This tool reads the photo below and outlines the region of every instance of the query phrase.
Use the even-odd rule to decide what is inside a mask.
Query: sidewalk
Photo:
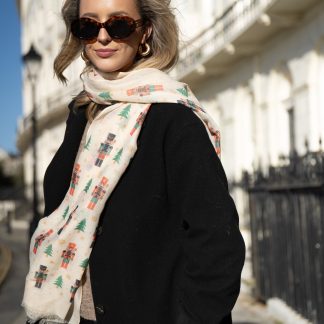
[[[12,263],[5,279],[0,285],[0,324],[25,324],[25,318],[21,317],[19,322],[15,321],[22,313],[21,303],[25,277],[28,269],[27,240],[27,229],[21,226],[17,228],[14,227],[12,233],[8,234],[5,227],[1,226],[0,229],[0,245],[5,246],[11,250],[12,256]]]
[[[236,324],[280,324],[280,322],[274,320],[268,313],[266,306],[256,301],[250,296],[246,294],[242,293],[239,297],[237,302],[233,310],[232,315],[233,323]]]
[[[0,243],[0,286],[2,282],[3,282],[7,275],[10,270],[12,262],[12,254],[10,249],[5,245],[1,244],[1,241]]]

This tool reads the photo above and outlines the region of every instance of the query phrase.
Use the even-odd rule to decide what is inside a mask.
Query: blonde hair
[[[165,71],[170,70],[176,63],[178,59],[179,53],[178,45],[179,41],[179,31],[175,16],[170,6],[170,0],[135,0],[140,14],[144,21],[148,21],[152,27],[152,32],[147,41],[151,48],[151,55],[146,58],[137,57],[132,69],[149,68],[156,68]],[[80,0],[65,0],[62,10],[62,14],[66,27],[66,35],[61,48],[54,62],[54,68],[55,74],[61,82],[66,83],[68,81],[63,73],[70,64],[78,57],[82,54],[83,46],[82,42],[71,34],[71,22],[79,17],[79,8]],[[90,100],[85,92],[81,92],[76,98],[75,96],[74,107],[77,108],[88,104],[87,113],[88,119],[92,120],[98,111],[99,106]],[[91,62],[87,61],[82,75],[90,65],[91,67]]]

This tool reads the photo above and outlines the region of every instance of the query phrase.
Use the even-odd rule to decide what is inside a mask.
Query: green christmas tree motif
[[[131,104],[128,105],[117,115],[122,117],[124,118],[127,119],[129,118],[129,113],[131,106]]]
[[[184,88],[180,88],[176,90],[181,94],[186,97],[190,96],[189,95],[187,86],[182,87]]]
[[[120,149],[113,159],[113,161],[117,162],[118,163],[119,163],[123,152],[123,148],[121,149]]]
[[[89,258],[84,259],[81,263],[80,266],[81,267],[85,269],[87,268],[89,262]]]
[[[82,190],[87,193],[88,193],[88,191],[92,183],[92,179],[90,179],[86,185],[86,187]]]
[[[109,100],[113,98],[111,97],[109,92],[103,92],[99,94],[99,98],[100,97],[105,100]]]
[[[63,219],[65,219],[69,211],[69,206],[67,207],[66,208],[63,215]]]
[[[86,150],[89,150],[90,145],[91,141],[91,134],[87,142],[84,146],[85,151]]]
[[[48,255],[48,256],[52,256],[53,250],[52,244],[49,245],[49,247],[48,245],[44,251],[44,253]]]
[[[63,281],[61,274],[55,281],[54,283],[58,288],[62,288],[63,282]]]
[[[76,226],[75,230],[81,231],[84,232],[86,225],[86,219],[83,219],[83,220],[79,222],[80,223]]]

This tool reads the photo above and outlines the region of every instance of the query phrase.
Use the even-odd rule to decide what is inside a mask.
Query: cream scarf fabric
[[[30,253],[30,269],[26,279],[24,295],[22,303],[30,323],[42,319],[41,323],[66,323],[77,324],[80,320],[80,308],[82,296],[82,277],[87,267],[94,241],[99,218],[106,202],[137,150],[137,138],[146,115],[152,103],[180,103],[190,108],[204,123],[216,152],[220,153],[220,138],[218,129],[211,118],[201,107],[199,103],[186,84],[175,81],[166,74],[154,68],[145,68],[126,73],[114,74],[103,77],[93,69],[83,76],[84,89],[93,101],[107,106],[95,118],[91,123],[87,123],[75,162],[69,189],[59,207],[50,216],[42,218],[31,240]]]

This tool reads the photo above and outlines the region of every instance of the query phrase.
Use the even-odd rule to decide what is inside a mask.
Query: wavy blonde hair
[[[175,16],[170,5],[170,0],[135,0],[138,7],[139,12],[143,20],[149,22],[152,27],[152,31],[151,35],[147,41],[151,48],[151,55],[146,58],[137,57],[132,69],[147,68],[147,67],[156,68],[164,71],[168,71],[176,64],[179,54],[179,31]],[[63,73],[72,62],[81,55],[83,49],[83,45],[81,41],[73,36],[71,32],[71,22],[79,17],[79,8],[80,0],[66,0],[62,8],[62,14],[66,27],[66,35],[61,48],[54,62],[54,71],[59,80],[64,83],[68,81]],[[89,120],[93,119],[98,111],[99,105],[91,101],[88,97],[85,92],[81,92],[78,96],[75,97],[74,108],[76,108],[87,105],[87,116]],[[91,62],[87,61],[84,69],[81,74],[85,72],[87,68],[91,67]]]

